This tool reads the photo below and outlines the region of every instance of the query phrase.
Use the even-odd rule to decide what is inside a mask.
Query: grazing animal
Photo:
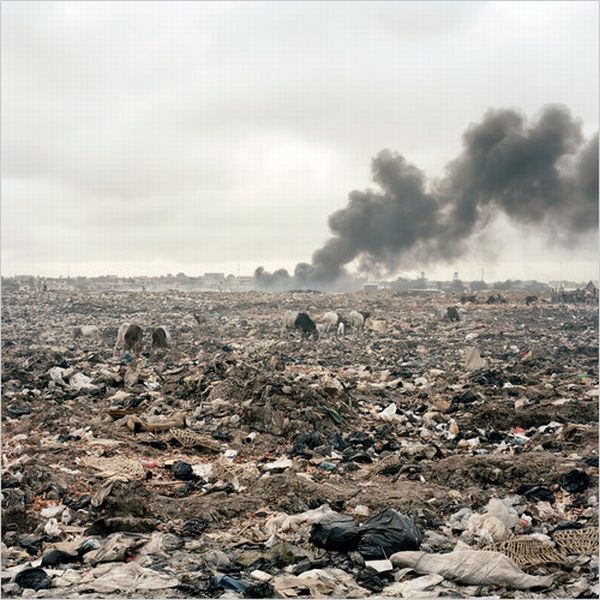
[[[302,312],[286,311],[284,314],[282,322],[282,335],[285,334],[289,336],[289,332],[295,330],[300,330],[303,338],[308,338],[312,336],[315,340],[319,340],[319,333],[314,321],[310,318],[308,314]]]
[[[89,325],[86,325],[75,328],[74,335],[76,338],[81,337],[88,337],[86,338],[94,337],[98,337],[99,333],[99,330],[97,326]]]
[[[284,313],[282,320],[282,335],[289,337],[289,332],[294,330],[295,326],[295,321],[298,314],[297,312],[289,310]]]
[[[329,333],[330,329],[337,326],[340,321],[340,317],[338,313],[331,311],[326,313],[323,317],[323,329],[325,333]]]
[[[193,313],[193,315],[198,324],[201,325],[207,322],[208,319],[207,318],[204,314]]]
[[[152,351],[163,349],[167,349],[171,347],[171,339],[170,335],[168,331],[165,327],[158,327],[153,330],[152,335]]]
[[[475,294],[464,294],[460,299],[460,303],[465,303],[469,302],[473,303],[477,302],[477,295]]]
[[[457,322],[461,319],[460,318],[458,311],[455,307],[447,307],[446,318],[447,319],[451,321],[455,321]]]
[[[124,338],[124,351],[126,352],[130,350],[133,351],[134,356],[138,356],[141,352],[143,343],[143,331],[141,327],[137,325],[133,324],[128,327],[125,333]]]
[[[323,329],[327,334],[333,327],[336,332],[338,336],[343,336],[346,328],[349,326],[349,321],[347,317],[339,313],[332,311],[326,313],[323,317],[324,322]]]
[[[297,316],[294,325],[295,328],[300,330],[303,338],[308,338],[312,336],[315,340],[319,340],[319,333],[315,323],[309,316],[308,314],[300,312]]]
[[[349,313],[347,323],[354,332],[363,331],[365,322],[370,315],[370,313],[365,311],[358,311],[354,310]]]
[[[596,303],[598,296],[592,283],[591,287],[589,283],[585,289],[566,290],[561,288],[552,291],[552,302],[569,303]]]
[[[125,334],[128,329],[130,325],[129,323],[124,323],[119,327],[113,353],[116,356],[118,352],[124,345],[124,340]]]
[[[492,294],[488,297],[487,302],[487,304],[506,304],[507,300],[502,295],[498,293],[499,294]]]
[[[538,297],[534,295],[533,295],[525,297],[525,302],[527,306],[528,306],[538,301]]]

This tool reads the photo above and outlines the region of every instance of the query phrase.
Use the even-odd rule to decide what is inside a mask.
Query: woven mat
[[[510,540],[498,542],[485,546],[482,550],[500,552],[506,555],[522,568],[531,567],[548,564],[566,565],[570,564],[569,558],[548,543],[534,538],[522,537],[517,537]]]
[[[564,530],[558,531],[553,534],[553,538],[559,547],[565,554],[590,555],[598,553],[599,542],[598,538],[599,534],[597,528],[591,528]]]
[[[116,456],[114,457],[83,457],[80,462],[85,466],[92,467],[102,472],[98,474],[101,477],[110,477],[116,475],[124,476],[130,479],[139,479],[145,477],[145,470],[138,461],[122,457]]]
[[[243,399],[244,388],[242,384],[235,379],[230,378],[214,384],[207,399],[211,401],[220,398],[226,401],[237,400]]]
[[[221,444],[215,440],[207,436],[202,435],[189,429],[171,429],[162,436],[165,441],[175,440],[182,445],[181,446],[186,448],[197,447],[205,448],[214,452],[221,452]]]

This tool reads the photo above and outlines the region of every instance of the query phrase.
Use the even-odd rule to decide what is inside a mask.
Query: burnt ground
[[[277,582],[287,573],[317,568],[345,570],[355,587],[324,588],[319,595],[368,595],[417,574],[390,572],[365,585],[360,556],[316,548],[309,540],[310,522],[281,523],[285,516],[301,515],[324,504],[361,522],[389,507],[411,517],[422,533],[422,551],[449,552],[459,540],[478,550],[493,541],[535,534],[551,543],[556,530],[597,527],[598,469],[598,305],[525,304],[523,294],[507,294],[508,304],[457,303],[457,297],[413,297],[384,292],[345,294],[305,293],[52,293],[5,292],[2,307],[2,489],[3,590],[6,595],[70,596],[117,593],[93,577],[83,551],[74,561],[47,569],[50,582],[37,592],[16,584],[14,574],[56,548],[79,548],[85,539],[97,550],[121,533],[131,546],[109,564],[141,564],[148,582],[155,571],[165,576],[163,583],[121,589],[121,594],[169,597],[236,595],[285,596]],[[372,312],[363,332],[342,337],[323,334],[318,342],[281,337],[280,315],[287,309],[309,312],[317,322],[328,309],[346,312],[354,308]],[[552,588],[535,592],[538,597],[595,597],[596,556],[572,555],[568,565],[540,564],[526,571],[556,576]],[[500,533],[470,527],[459,511],[485,512],[488,501],[498,497],[509,504],[519,520]],[[112,352],[120,323],[138,323],[145,331],[145,351],[138,361]],[[505,587],[467,586],[444,581],[428,589],[433,595],[518,597],[524,593]],[[166,325],[173,339],[172,351],[150,355],[150,329]],[[143,423],[163,423],[178,414],[184,416],[168,434],[133,425],[132,414]],[[464,361],[470,348],[477,348],[485,362],[469,372]],[[183,430],[198,433],[200,442],[187,446],[171,434]],[[97,325],[98,337],[75,337],[76,326]],[[445,308],[458,304],[461,321],[444,321]],[[175,461],[186,462],[194,471],[177,479]],[[255,569],[272,577],[260,588]],[[129,469],[109,458],[130,459]],[[541,497],[530,491],[535,485],[543,490]],[[207,316],[199,325],[192,313]]]

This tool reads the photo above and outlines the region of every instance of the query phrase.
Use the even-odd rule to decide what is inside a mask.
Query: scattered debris
[[[327,597],[522,597],[520,590],[540,590],[538,597],[593,597],[598,564],[598,313],[593,302],[533,300],[523,293],[464,295],[396,295],[382,289],[353,294],[198,293],[176,292],[154,294],[3,290],[3,308],[11,317],[3,326],[2,591],[6,596],[41,597]],[[294,322],[282,336],[280,316],[291,311]]]

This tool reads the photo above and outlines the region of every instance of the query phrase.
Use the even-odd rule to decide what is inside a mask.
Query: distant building
[[[215,290],[222,289],[225,284],[225,273],[205,273],[203,277],[203,283],[206,288]]]
[[[254,288],[255,281],[253,276],[238,276],[236,279],[236,283],[237,289],[244,290],[250,290]]]

